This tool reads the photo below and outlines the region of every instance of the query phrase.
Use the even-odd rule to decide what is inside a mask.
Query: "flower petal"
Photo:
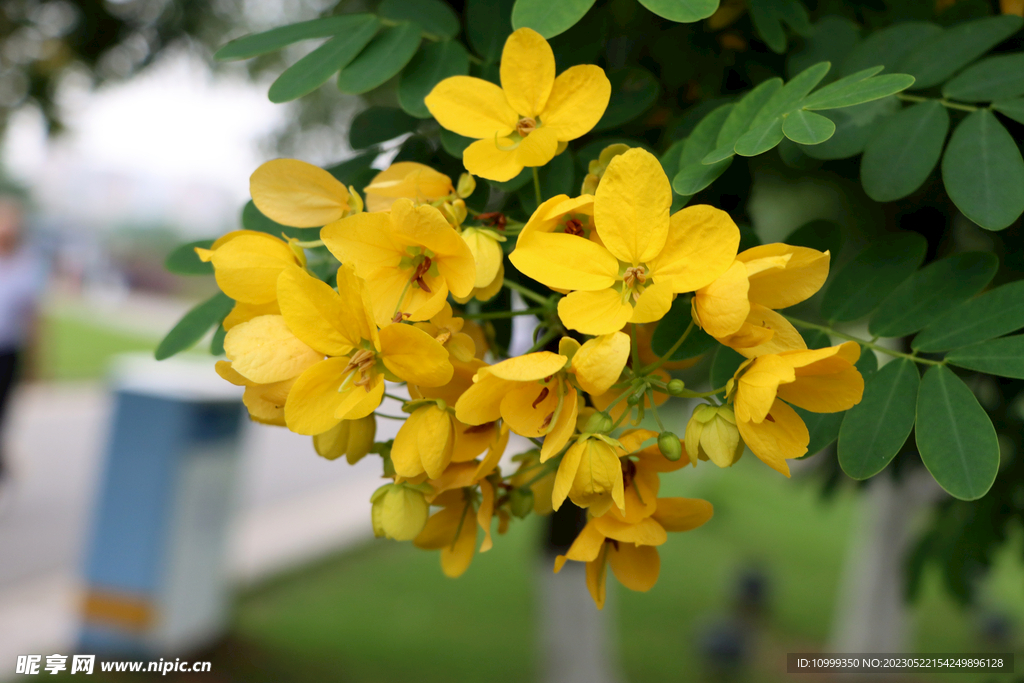
[[[471,563],[475,553],[478,533],[478,525],[473,523],[473,512],[472,507],[467,501],[465,514],[457,537],[455,537],[454,542],[440,549],[442,570],[448,578],[457,578],[465,572]]]
[[[360,277],[367,279],[380,268],[397,268],[403,255],[403,248],[391,239],[391,220],[389,215],[382,213],[360,213],[326,225],[321,231],[321,238],[330,251],[340,262],[353,265]]]
[[[778,355],[769,355],[757,358],[750,364],[739,378],[734,400],[736,418],[741,421],[762,422],[770,411],[780,385],[794,381],[795,375],[791,364]]]
[[[660,573],[660,557],[656,548],[651,546],[638,546],[622,542],[617,550],[613,545],[608,552],[608,563],[613,573],[622,585],[633,591],[646,592],[654,586]]]
[[[521,236],[509,258],[519,271],[525,275],[551,288],[582,291],[594,291],[608,289],[615,283],[619,268],[618,260],[606,249],[589,240],[575,235],[560,233],[534,232],[525,237]]]
[[[232,369],[252,382],[267,384],[283,381],[298,376],[312,365],[323,359],[323,354],[311,348],[289,330],[283,317],[270,315],[258,317],[234,327],[226,335],[224,344],[226,357],[232,362]]]
[[[587,447],[587,443],[578,441],[569,448],[559,464],[552,491],[552,508],[557,511],[561,506],[572,487],[584,453]]]
[[[699,527],[711,519],[713,512],[713,507],[710,502],[699,499],[677,498],[657,498],[657,508],[652,517],[667,531],[675,532],[688,531]]]
[[[657,522],[649,517],[645,517],[634,523],[628,523],[621,521],[610,513],[595,520],[600,531],[606,536],[623,543],[650,546],[663,545],[667,540],[666,530]]]
[[[695,205],[683,209],[671,216],[669,235],[660,254],[651,263],[652,275],[655,281],[671,281],[672,288],[676,293],[694,291],[709,284],[728,270],[734,261],[739,243],[739,230],[727,213],[706,205]]]
[[[779,386],[778,396],[789,403],[816,413],[830,413],[844,411],[859,403],[863,396],[864,380],[857,368],[844,359],[834,357],[819,361],[807,367],[798,369],[795,382]]]
[[[366,197],[367,210],[372,211],[387,210],[396,198],[407,198],[420,203],[428,203],[447,196],[454,191],[451,179],[446,175],[426,165],[415,162],[407,161],[392,164],[386,169],[377,174],[363,190]]]
[[[327,356],[346,356],[361,340],[359,328],[354,324],[351,302],[346,300],[324,282],[311,276],[297,267],[291,267],[281,272],[278,282],[278,295],[284,319],[289,329],[312,348]]]
[[[557,556],[554,567],[555,574],[559,572],[567,560],[583,562],[591,562],[597,558],[605,542],[605,538],[597,529],[592,519],[579,533],[565,554]]]
[[[750,312],[748,293],[749,286],[746,269],[743,263],[735,261],[724,274],[696,292],[692,301],[694,316],[703,330],[714,337],[725,337],[738,331]]]
[[[737,256],[737,260],[745,262],[783,255],[790,255],[785,267],[767,269],[750,276],[750,301],[772,309],[782,309],[799,303],[809,298],[819,290],[828,276],[830,260],[829,252],[821,252],[808,248],[777,243],[754,247],[743,252]]]
[[[646,287],[634,305],[634,310],[629,322],[639,324],[654,322],[662,319],[670,309],[675,296],[670,285],[663,282],[656,282]]]
[[[506,136],[516,128],[519,117],[514,109],[510,107],[501,88],[491,82],[469,76],[453,76],[440,81],[426,97],[424,102],[431,114],[441,126],[462,136],[480,139],[493,139],[495,135]]]
[[[255,233],[246,233],[232,239],[212,251],[211,260],[214,266],[215,278],[220,289],[228,296],[240,302],[257,305],[270,303],[276,300],[277,279],[282,269],[298,264],[295,255],[286,243],[270,235]]]
[[[330,173],[316,166],[294,159],[277,159],[262,164],[250,177],[250,190],[255,206],[268,218],[284,225],[296,227],[321,227],[342,217],[349,209],[349,194],[345,186]]]
[[[663,251],[669,232],[669,211],[672,199],[671,187],[661,164],[652,154],[640,148],[633,148],[610,161],[595,195],[594,214],[598,233],[606,246],[619,260],[636,265],[650,261]]]
[[[340,420],[334,416],[337,407],[344,399],[346,395],[337,391],[347,375],[344,371],[349,359],[343,357],[324,360],[312,366],[300,375],[289,394],[285,407],[285,418],[289,429],[301,434],[314,435],[322,433],[336,426]]]
[[[598,291],[575,291],[560,300],[558,306],[559,317],[566,326],[585,334],[596,335],[608,334],[621,330],[633,315],[633,307],[628,303],[623,303],[619,293],[612,289],[605,289]]]
[[[547,42],[539,33],[529,28],[520,28],[512,33],[505,42],[500,63],[500,79],[507,102],[516,113],[524,117],[536,117],[544,108],[555,81],[555,60],[553,52]]]
[[[611,85],[602,68],[592,65],[577,65],[569,68],[556,78],[542,116],[543,126],[553,129],[560,141],[574,140],[590,131],[602,117],[607,107],[611,92]]]
[[[476,276],[473,286],[477,288],[485,287],[494,281],[502,264],[503,254],[500,243],[489,232],[474,228],[465,228],[461,235],[474,259],[476,271]]]
[[[573,358],[572,366],[581,388],[588,393],[599,395],[607,392],[619,378],[628,359],[630,351],[630,337],[621,331],[609,334],[599,336],[585,342]]]
[[[493,545],[491,534],[491,524],[494,512],[495,495],[494,486],[487,480],[485,479],[480,482],[480,486],[482,497],[480,506],[477,512],[477,523],[484,532],[484,539],[481,544],[479,552],[483,553],[491,549]]]
[[[809,433],[803,421],[795,411],[780,399],[776,399],[769,413],[771,418],[758,423],[737,420],[737,425],[744,442],[757,457],[772,468],[788,477],[790,473],[786,460],[801,457],[806,453],[809,442]]]
[[[502,137],[489,137],[479,140],[466,147],[463,153],[463,162],[466,169],[472,175],[496,181],[503,182],[510,180],[518,175],[523,169],[523,164],[518,160],[517,151],[510,139]]]
[[[503,379],[522,382],[530,382],[543,379],[561,370],[569,360],[566,356],[546,351],[541,351],[511,358],[486,368],[487,373]]]
[[[526,167],[536,167],[543,166],[552,160],[556,155],[558,146],[558,139],[555,132],[545,126],[541,126],[521,140],[516,150],[516,161]]]
[[[463,393],[456,403],[456,416],[459,421],[471,425],[477,425],[497,420],[501,417],[500,406],[505,395],[517,384],[488,374],[481,374],[476,382]]]
[[[540,458],[543,463],[561,451],[575,432],[579,406],[578,394],[575,388],[567,386],[566,395],[563,401],[563,408],[553,419],[553,427],[545,438],[541,449]]]
[[[788,351],[806,349],[806,342],[793,325],[781,314],[758,304],[751,304],[750,312],[740,330],[729,337],[719,338],[720,342],[732,348],[749,359],[770,354],[778,354]],[[752,345],[745,343],[741,337],[745,336],[754,341],[754,335],[744,333],[753,331],[768,331],[772,333],[765,341],[757,341]]]
[[[385,366],[396,375],[407,382],[428,387],[437,387],[445,385],[452,377],[454,370],[449,360],[447,350],[432,337],[414,326],[405,324],[390,324],[380,330],[381,358]]]

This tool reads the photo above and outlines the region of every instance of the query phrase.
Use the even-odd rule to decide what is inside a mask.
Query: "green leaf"
[[[879,202],[893,201],[908,196],[919,188],[932,172],[940,157],[949,125],[949,116],[945,107],[933,100],[916,104],[901,111],[883,122],[865,148],[860,174],[863,187],[870,198]]]
[[[211,355],[216,356],[222,356],[225,354],[224,347],[224,341],[227,333],[222,324],[218,324],[211,339],[210,350]]]
[[[833,263],[841,250],[844,240],[843,231],[840,225],[833,221],[820,219],[811,221],[801,226],[791,233],[782,241],[786,244],[810,248],[820,251],[830,251]]]
[[[928,370],[921,381],[917,402],[916,442],[923,462],[938,484],[951,495],[962,500],[975,500],[983,496],[991,487],[998,471],[1000,456],[998,439],[991,421],[969,388],[949,369],[943,366],[935,366]]]
[[[465,148],[472,144],[475,140],[471,138],[465,137],[444,129],[440,130],[440,138],[443,149],[450,155],[455,158],[461,160]]]
[[[752,131],[766,123],[800,108],[803,100],[814,87],[818,85],[828,72],[831,66],[829,62],[822,62],[808,68],[789,81],[770,98],[754,118],[748,130]]]
[[[834,122],[836,126],[836,132],[830,139],[818,145],[800,147],[804,154],[816,159],[828,160],[847,158],[863,152],[868,142],[885,118],[901,108],[895,96],[882,99],[837,110],[822,111],[822,115]]]
[[[396,22],[412,22],[421,28],[423,32],[435,38],[449,40],[458,35],[460,28],[459,18],[447,4],[441,0],[383,0],[379,6],[378,13],[383,17]]]
[[[787,42],[785,31],[783,27],[783,21],[800,35],[809,35],[813,29],[806,8],[797,0],[751,0],[749,7],[751,19],[758,34],[773,51],[780,54],[785,51]]]
[[[319,238],[319,228],[296,228],[280,224],[263,215],[251,200],[243,208],[241,221],[244,229],[264,232],[279,238],[283,235],[293,237],[302,241],[315,240]]]
[[[710,372],[710,379],[713,389],[723,387],[733,376],[741,364],[747,360],[746,358],[730,348],[723,345],[716,350]]]
[[[416,53],[420,44],[420,27],[412,23],[404,23],[382,30],[350,64],[340,71],[338,78],[338,88],[343,92],[351,94],[363,94],[383,84],[399,73],[412,59]]]
[[[604,114],[592,131],[600,131],[618,127],[635,119],[649,109],[657,100],[660,93],[660,85],[657,79],[645,69],[629,68],[608,74],[612,88],[610,100]]]
[[[654,14],[674,22],[683,23],[692,23],[710,17],[719,8],[719,0],[640,0],[641,4]]]
[[[858,480],[864,480],[874,476],[883,470],[904,445],[915,423],[920,377],[915,362],[905,359],[898,359],[890,362],[866,380],[862,401],[847,411],[839,432],[838,455],[840,466],[847,475]]]
[[[871,319],[869,329],[872,335],[883,337],[900,337],[919,331],[929,323],[961,302],[971,298],[987,286],[994,276],[998,268],[998,260],[995,255],[985,252],[969,252],[950,256],[930,264],[916,273],[896,287],[882,303]]]
[[[749,128],[755,117],[764,106],[783,86],[783,81],[779,78],[772,78],[755,87],[738,102],[732,106],[720,128],[711,152],[701,159],[703,163],[714,164],[733,155],[736,142]]]
[[[547,164],[538,170],[542,197],[552,197],[562,194],[568,195],[574,193],[579,187],[575,180],[575,162],[571,150],[567,150],[556,156]],[[536,194],[532,182],[528,182],[518,191],[519,203],[523,210],[531,215],[537,208]],[[529,173],[532,181],[532,170],[528,169]]]
[[[873,32],[852,50],[843,62],[840,71],[844,75],[851,74],[876,65],[881,65],[891,72],[895,70],[896,65],[911,51],[924,42],[942,33],[942,29],[934,24],[921,21],[915,21],[895,24]]]
[[[369,151],[325,169],[341,182],[347,186],[356,184],[355,180],[365,171],[370,168],[378,155],[378,151]]]
[[[195,247],[209,249],[215,240],[201,240],[183,244],[174,249],[167,257],[164,265],[169,272],[181,275],[212,275],[214,272],[212,263],[201,261],[195,251]]]
[[[673,142],[669,147],[659,158],[667,177],[674,178],[679,169],[682,152],[686,143],[686,139]]]
[[[749,157],[761,154],[770,150],[779,144],[784,137],[783,128],[783,119],[779,117],[765,122],[753,128],[738,139],[735,146],[735,152],[740,155]]]
[[[1000,101],[992,103],[992,108],[1004,115],[1020,123],[1024,123],[1024,98]]]
[[[711,112],[700,121],[685,141],[679,158],[678,171],[673,177],[673,188],[678,194],[689,197],[703,189],[720,176],[730,164],[731,160],[727,158],[712,165],[704,165],[701,160],[714,148],[722,127],[731,115],[734,105],[722,105]]]
[[[487,64],[499,61],[507,36],[512,33],[511,15],[515,0],[467,0],[465,12],[466,18],[466,35],[470,45]]]
[[[525,185],[532,182],[532,168],[524,168],[516,177],[508,181],[501,181],[487,180],[487,183],[493,187],[503,192],[512,193],[517,191]]]
[[[993,339],[952,351],[945,357],[949,363],[967,369],[998,376],[1019,379],[1024,379],[1024,334]]]
[[[786,137],[795,142],[805,145],[815,145],[827,141],[834,133],[836,128],[834,123],[824,116],[803,110],[796,110],[785,117],[783,123],[783,132]]]
[[[811,33],[804,38],[803,44],[790,51],[786,66],[786,73],[791,77],[814,64],[825,61],[838,65],[859,42],[861,29],[859,25],[847,18],[835,15],[827,15],[815,23]]]
[[[913,77],[905,74],[888,74],[866,78],[856,78],[863,74],[867,74],[881,67],[873,67],[842,79],[819,90],[808,97],[803,104],[803,108],[809,110],[836,109],[865,103],[893,95],[910,87],[914,81]]]
[[[939,84],[1019,30],[1024,22],[1021,17],[1009,15],[982,18],[957,25],[924,41],[899,62],[898,71],[915,76],[914,89],[928,88]]]
[[[1024,52],[1007,55],[993,56],[980,61],[965,70],[944,85],[942,92],[945,98],[969,102],[987,102],[1012,98],[1024,95]]]
[[[399,78],[398,89],[398,98],[400,106],[411,115],[424,120],[432,116],[424,103],[425,98],[440,81],[452,76],[469,74],[469,56],[462,44],[455,41],[445,41],[425,45],[402,72]]]
[[[951,137],[942,161],[942,176],[947,193],[959,210],[969,219],[987,230],[1001,230],[1012,224],[1024,211],[1024,161],[1015,141],[990,110],[981,109],[972,113],[958,125]]]
[[[995,288],[975,298],[963,302],[932,322],[915,337],[911,345],[915,350],[922,352],[935,352],[964,347],[994,338],[1024,328],[1024,279]]]
[[[219,324],[233,308],[235,302],[219,291],[216,295],[194,307],[175,325],[160,343],[155,352],[155,359],[162,360],[169,358],[191,347],[205,335],[215,324]]]
[[[855,320],[872,312],[893,289],[913,274],[924,259],[928,242],[918,233],[902,232],[882,237],[880,241],[869,247],[838,271],[824,292],[821,307],[822,316],[833,322],[843,322]]]
[[[395,138],[415,130],[419,122],[398,108],[374,106],[364,110],[355,116],[351,124],[349,132],[349,143],[352,148],[357,150],[367,148]]]
[[[555,2],[548,0],[516,0],[512,13],[512,25],[514,29],[529,27],[541,34],[544,38],[549,39],[566,31],[582,19],[595,2],[595,0],[559,0]]]
[[[356,15],[362,18],[360,22],[354,25],[344,33],[331,39],[285,70],[274,82],[269,89],[268,96],[271,102],[282,103],[296,99],[317,89],[333,75],[350,64],[371,42],[379,30],[379,21],[371,15]]]
[[[215,52],[214,59],[221,61],[246,59],[278,50],[289,45],[303,40],[336,36],[354,31],[367,22],[377,24],[376,18],[368,14],[347,14],[320,18],[279,27],[263,32],[242,37],[228,43]]]
[[[671,309],[658,324],[651,338],[651,350],[659,356],[663,356],[678,340],[692,322],[689,297],[677,297],[673,302]],[[673,354],[668,361],[680,361],[698,357],[714,349],[719,344],[715,339],[694,325],[684,342]]]

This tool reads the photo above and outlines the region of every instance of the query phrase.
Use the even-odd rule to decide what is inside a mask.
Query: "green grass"
[[[159,340],[144,335],[125,332],[87,321],[66,312],[48,312],[43,319],[38,362],[38,375],[40,379],[62,381],[93,380],[103,378],[112,357],[120,353],[145,351],[152,352]]]

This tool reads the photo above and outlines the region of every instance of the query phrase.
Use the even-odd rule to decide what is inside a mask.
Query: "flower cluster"
[[[501,535],[515,518],[558,511],[568,500],[587,511],[589,521],[554,570],[569,560],[585,562],[588,586],[599,608],[604,603],[606,567],[628,588],[645,591],[655,584],[665,532],[691,530],[710,520],[713,506],[704,500],[659,497],[660,475],[706,459],[721,467],[732,466],[747,448],[771,467],[789,476],[788,460],[805,455],[810,435],[793,406],[815,412],[844,411],[859,401],[863,390],[856,343],[811,350],[780,310],[801,302],[820,289],[828,273],[829,253],[773,243],[738,252],[741,232],[726,212],[700,204],[671,213],[672,190],[659,160],[642,148],[612,145],[591,166],[580,195],[547,197],[523,223],[474,201],[475,176],[502,182],[547,163],[595,126],[608,104],[611,86],[599,66],[574,66],[556,77],[554,55],[542,36],[526,28],[509,36],[500,66],[500,84],[464,76],[445,79],[426,97],[426,106],[444,128],[475,139],[462,156],[467,173],[457,180],[420,163],[398,162],[379,173],[360,193],[318,167],[288,158],[265,163],[251,177],[252,200],[264,215],[286,226],[321,228],[319,240],[308,243],[247,230],[229,233],[198,254],[213,265],[219,288],[237,303],[224,322],[226,360],[216,363],[220,376],[241,387],[252,419],[310,436],[319,455],[353,463],[371,453],[379,454],[386,483],[371,498],[374,533],[440,551],[442,568],[450,577],[464,573],[476,553],[491,549],[493,519]],[[726,386],[696,393],[671,376],[673,354],[697,327],[747,358]],[[511,357],[496,343],[489,320],[527,314],[539,317],[533,349]],[[651,350],[652,332],[680,296],[689,301],[692,321],[677,342],[661,357]],[[673,396],[699,401],[682,439],[663,426],[657,409]],[[384,396],[397,397],[406,415],[393,440],[376,441],[376,417]],[[504,288],[512,289],[536,308],[480,308]],[[526,451],[502,461],[511,442]],[[506,280],[506,259],[522,277]],[[310,267],[311,253],[330,269]],[[658,431],[640,427],[651,416]]]

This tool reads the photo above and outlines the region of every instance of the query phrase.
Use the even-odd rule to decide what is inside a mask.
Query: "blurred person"
[[[23,368],[27,362],[35,332],[38,303],[45,280],[42,262],[24,242],[23,227],[23,211],[20,201],[12,197],[0,196],[0,497],[9,484],[10,478],[9,464],[4,451],[5,423],[14,387]]]

